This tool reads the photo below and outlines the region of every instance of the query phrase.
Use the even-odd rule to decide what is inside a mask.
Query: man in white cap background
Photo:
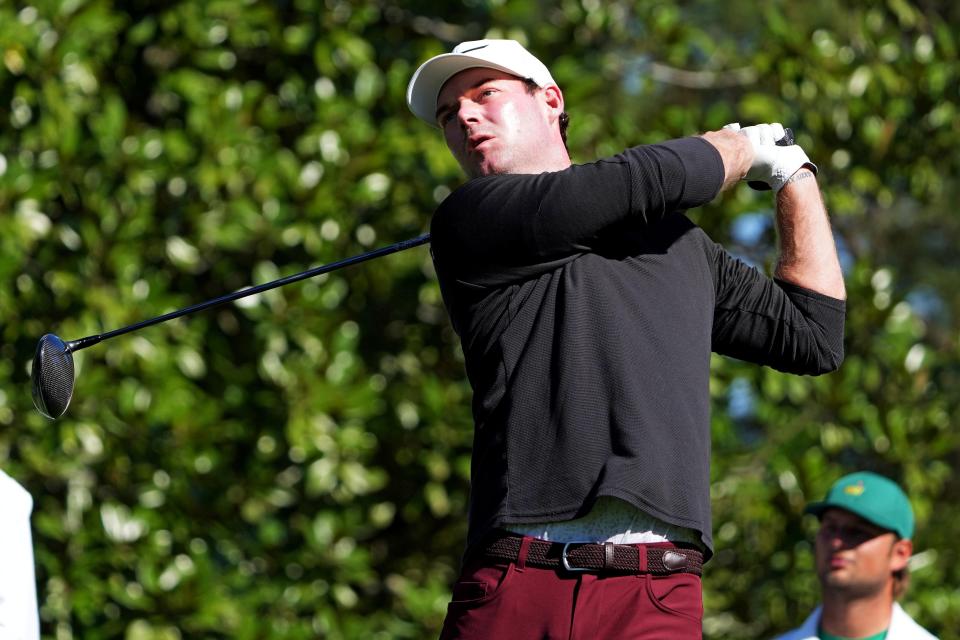
[[[909,581],[909,560],[913,552],[914,514],[908,498],[899,486],[887,478],[871,472],[856,472],[840,478],[832,487],[823,501],[809,504],[806,511],[819,517],[820,524],[815,541],[816,572],[821,585],[822,603],[799,628],[781,636],[776,640],[935,640],[934,636],[912,620],[896,601],[905,594]]]
[[[442,632],[442,638],[699,638],[702,618],[701,565],[712,553],[709,487],[709,364],[712,351],[800,374],[819,374],[838,368],[843,356],[844,286],[828,220],[815,178],[816,168],[797,145],[777,146],[785,131],[779,124],[729,129],[627,150],[616,156],[581,165],[572,164],[563,138],[567,121],[563,95],[546,66],[514,40],[468,41],[420,66],[408,85],[408,105],[417,117],[442,130],[448,148],[470,179],[439,206],[431,224],[433,256],[445,304],[461,341],[473,392],[474,440],[467,549]],[[744,178],[775,193],[780,256],[773,279],[733,258],[682,214]]]

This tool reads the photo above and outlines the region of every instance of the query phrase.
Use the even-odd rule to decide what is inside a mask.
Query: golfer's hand
[[[737,122],[725,125],[724,130],[735,131],[749,139],[754,152],[754,158],[745,178],[754,189],[771,189],[777,193],[798,170],[806,166],[816,175],[817,168],[799,145],[778,146],[777,141],[784,137],[784,129],[780,123],[762,124],[741,128]]]
[[[724,166],[725,176],[721,190],[725,190],[745,178],[754,161],[754,149],[748,140],[734,131],[727,130],[705,132],[701,137],[716,148],[721,157]]]

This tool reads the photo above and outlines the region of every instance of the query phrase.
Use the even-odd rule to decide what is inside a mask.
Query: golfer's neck
[[[871,595],[853,598],[844,597],[844,594],[824,592],[822,614],[820,624],[821,628],[828,633],[839,636],[855,638],[866,637],[879,633],[889,627],[893,602],[892,593],[888,587]]]

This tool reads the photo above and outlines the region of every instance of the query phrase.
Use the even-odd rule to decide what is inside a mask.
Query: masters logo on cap
[[[862,495],[865,489],[862,481],[858,481],[856,485],[849,485],[845,486],[843,490],[845,494],[852,496],[857,496]]]
[[[530,79],[541,88],[556,84],[546,66],[515,40],[488,39],[464,42],[456,46],[451,53],[438,55],[428,60],[419,67],[410,80],[407,91],[407,103],[412,112],[419,118],[434,126],[438,126],[436,120],[437,98],[444,84],[452,77],[461,71],[478,67],[495,69],[525,79]]]
[[[908,498],[898,485],[890,479],[871,472],[856,472],[840,478],[831,488],[823,501],[812,503],[806,507],[806,512],[819,516],[828,509],[833,508],[846,510],[882,528],[896,533],[900,538],[907,539],[911,538],[914,532],[914,514]]]

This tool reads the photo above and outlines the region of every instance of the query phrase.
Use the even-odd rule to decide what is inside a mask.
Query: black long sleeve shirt
[[[709,489],[710,436],[708,383],[711,351],[800,374],[817,374],[837,369],[843,357],[844,302],[767,276],[733,258],[681,213],[715,198],[725,174],[718,151],[701,138],[688,138],[634,148],[612,158],[539,175],[502,175],[476,178],[449,195],[432,220],[432,252],[446,306],[462,342],[468,376],[473,389],[474,442],[468,546],[492,528],[503,524],[566,520],[586,514],[598,495],[615,496],[669,523],[697,530],[709,552],[712,548]]]

